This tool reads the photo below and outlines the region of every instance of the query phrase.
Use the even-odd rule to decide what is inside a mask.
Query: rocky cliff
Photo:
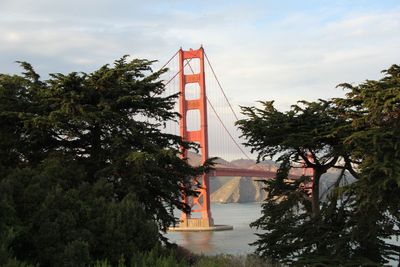
[[[210,197],[211,202],[229,203],[232,202],[261,202],[265,199],[267,195],[266,191],[262,189],[263,184],[255,179],[248,177],[233,177],[228,181],[223,184],[219,189],[213,192]]]

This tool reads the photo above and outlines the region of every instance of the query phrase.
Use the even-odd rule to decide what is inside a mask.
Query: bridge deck
[[[208,173],[210,177],[233,176],[249,177],[270,178],[275,178],[276,174],[276,172],[275,171],[257,170],[251,169],[233,168],[215,168]],[[299,175],[289,174],[289,178],[294,179],[299,178]]]

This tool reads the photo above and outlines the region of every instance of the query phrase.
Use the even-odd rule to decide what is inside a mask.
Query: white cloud
[[[92,58],[86,62],[96,62],[100,64],[126,53],[132,53],[144,57],[164,59],[181,45],[185,47],[196,47],[203,43],[208,49],[219,74],[224,76],[223,81],[239,95],[242,87],[251,88],[256,94],[266,85],[275,90],[298,87],[305,82],[317,83],[321,76],[317,72],[332,71],[331,76],[336,76],[345,65],[353,65],[353,61],[374,56],[380,52],[386,50],[390,39],[395,40],[393,32],[397,31],[396,14],[365,15],[354,18],[343,19],[326,25],[318,24],[320,17],[309,18],[307,14],[297,13],[261,27],[255,28],[247,22],[249,16],[238,16],[238,10],[223,11],[200,14],[185,11],[162,14],[156,18],[150,11],[149,20],[145,18],[147,14],[134,15],[130,21],[124,16],[119,19],[102,21],[99,16],[81,18],[77,21],[70,21],[75,16],[59,11],[69,7],[51,4],[49,13],[56,11],[62,14],[59,18],[47,18],[40,20],[35,12],[33,21],[19,21],[3,28],[11,31],[1,35],[7,37],[1,46],[3,50],[25,51],[39,56],[43,54],[62,57],[68,62],[68,58]],[[104,1],[97,8],[99,15],[105,12]],[[376,33],[380,34],[380,42],[375,41]],[[307,27],[315,23],[312,29]],[[357,39],[362,35],[362,42]]]
[[[277,106],[286,109],[297,100],[324,98],[339,96],[344,93],[334,87],[341,82],[359,83],[367,79],[380,78],[380,71],[395,63],[400,63],[400,9],[376,9],[348,10],[346,4],[337,6],[332,1],[331,6],[282,11],[291,8],[282,6],[278,8],[270,2],[245,2],[235,1],[191,3],[184,1],[119,1],[97,0],[83,1],[77,0],[63,1],[41,0],[32,1],[12,0],[2,0],[0,4],[0,72],[18,72],[17,66],[11,63],[16,60],[29,60],[42,75],[51,72],[91,71],[125,54],[130,54],[136,57],[160,60],[159,67],[181,46],[185,48],[197,48],[203,44],[225,90],[237,110],[238,105],[253,105],[258,100],[276,100]]]

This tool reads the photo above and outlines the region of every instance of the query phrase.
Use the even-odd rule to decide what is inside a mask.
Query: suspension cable
[[[160,68],[160,70],[164,69],[176,56],[179,52],[181,50],[179,50]],[[168,85],[176,76],[180,74],[182,70],[180,69],[173,77],[164,84],[164,86]],[[189,62],[193,59],[191,58],[188,60],[187,61],[183,67],[183,68],[189,64]]]
[[[217,118],[226,132],[237,147],[243,154],[247,159],[251,160],[251,159],[240,146],[236,141],[229,131],[224,123],[220,117],[216,110],[207,96],[206,97],[208,103],[212,109]],[[194,74],[194,71],[192,67],[188,62],[189,67],[191,70],[192,74]]]
[[[226,95],[225,92],[222,87],[221,84],[218,79],[216,74],[206,53],[205,51],[204,54],[212,72],[222,93],[228,104],[236,119],[238,121],[239,119],[231,104]]]
[[[175,57],[179,52],[179,50],[164,64],[160,69],[160,70],[164,69]]]
[[[184,64],[183,68],[178,71],[173,77],[164,84],[164,86],[168,85],[173,79],[183,71],[184,67],[186,67],[189,63],[189,66],[190,66],[189,62],[190,64],[190,62],[192,59],[191,57],[190,60],[189,58],[185,64]]]
[[[237,147],[247,159],[251,160],[251,159],[247,154],[240,146],[236,141],[229,131],[214,107],[208,97],[206,97],[208,103],[212,109],[217,118],[226,132]],[[212,71],[213,75],[216,80],[219,87],[232,112],[236,119],[237,120],[239,120],[238,117],[235,112],[224,91],[208,58],[206,53],[204,53],[207,61]],[[187,60],[182,69],[181,69],[169,80],[164,84],[164,86],[168,85],[173,79],[183,71],[184,67],[188,65],[193,75],[194,71],[189,62],[193,59],[191,58]],[[179,49],[160,69],[160,70],[165,68],[176,56],[179,52]]]
[[[229,135],[231,139],[243,154],[247,159],[251,160],[251,159],[240,146],[236,141],[227,128],[220,117],[216,111],[214,107],[208,98],[207,96],[206,98],[208,103],[212,109],[216,116],[219,121],[225,130],[228,135]]]

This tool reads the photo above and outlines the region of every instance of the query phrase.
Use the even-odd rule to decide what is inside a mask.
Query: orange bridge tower
[[[180,97],[179,101],[181,118],[180,119],[180,134],[183,140],[200,144],[201,159],[203,164],[208,158],[208,136],[207,113],[207,102],[204,65],[204,50],[202,46],[197,50],[192,50],[186,51],[179,49],[179,65]],[[209,174],[204,174],[196,179],[201,185],[198,197],[184,197],[184,201],[191,206],[192,210],[191,216],[182,212],[180,228],[206,228],[213,227],[214,224],[211,213],[210,206]],[[188,130],[187,119],[187,114],[192,111],[198,112],[200,116],[200,128],[197,130]],[[193,88],[192,84],[195,84],[199,91],[198,98],[192,99],[187,99],[188,91]],[[189,62],[194,59],[198,59],[195,63],[200,63],[195,69],[200,71],[195,74]],[[187,64],[190,67],[191,73],[185,73]],[[188,155],[188,150],[184,150],[183,155],[186,159]]]

